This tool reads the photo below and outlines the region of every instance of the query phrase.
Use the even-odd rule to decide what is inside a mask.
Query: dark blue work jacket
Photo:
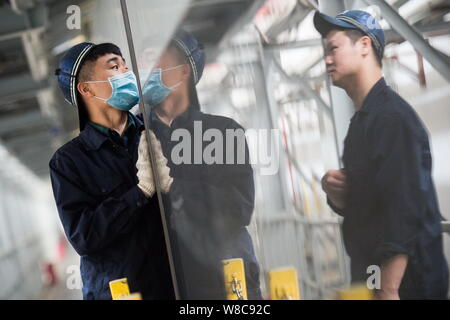
[[[234,149],[226,148],[226,131],[244,130],[236,121],[225,117],[206,114],[191,107],[168,126],[159,120],[155,113],[151,114],[151,127],[160,141],[174,180],[170,193],[170,200],[165,206],[172,236],[174,256],[178,268],[177,272],[182,297],[192,299],[223,299],[223,259],[242,258],[244,262],[248,295],[249,299],[261,299],[259,285],[259,268],[253,247],[252,240],[246,228],[250,223],[254,207],[255,191],[252,168],[250,164],[247,145],[244,138],[241,145],[235,140]],[[203,135],[211,129],[223,137],[222,162],[208,164],[204,154],[214,138],[205,139]],[[190,147],[183,150],[189,154],[182,163],[174,163],[175,157],[181,153],[178,148],[183,139],[180,134],[190,141]],[[239,161],[239,155],[245,155],[244,161]],[[231,161],[227,165],[227,158]]]
[[[443,252],[441,228],[441,216],[431,174],[432,160],[427,132],[412,107],[386,84],[383,77],[373,87],[366,98],[361,109],[353,115],[345,141],[343,158],[344,168],[348,178],[349,188],[345,210],[334,210],[343,216],[343,234],[346,249],[351,259],[352,281],[366,281],[370,275],[366,272],[369,265],[381,266],[386,260],[395,255],[402,254],[408,255],[408,263],[399,292],[402,299],[437,299],[446,297],[448,286],[448,268]]]
[[[88,124],[79,136],[59,149],[50,162],[51,179],[58,210],[67,238],[81,257],[81,273],[83,281],[83,295],[85,299],[111,299],[107,282],[124,277],[128,278],[131,291],[142,293],[145,299],[172,299],[172,289],[160,218],[160,214],[156,196],[146,199],[137,187],[136,166],[138,141],[143,127],[141,114],[137,118],[131,115],[136,123],[135,131],[126,132],[128,145],[113,131],[105,133]],[[224,297],[223,286],[222,258],[243,258],[245,265],[247,286],[249,298],[260,298],[259,283],[259,270],[250,236],[246,228],[250,221],[254,205],[253,173],[249,162],[247,145],[245,145],[246,163],[239,165],[173,164],[171,152],[176,143],[171,140],[171,133],[176,129],[184,128],[193,133],[193,120],[201,120],[204,129],[213,128],[220,130],[225,135],[225,129],[242,129],[237,123],[227,118],[207,115],[191,109],[173,121],[171,128],[158,121],[151,121],[152,127],[161,143],[174,179],[170,193],[164,196],[164,205],[170,228],[172,247],[181,297],[191,299],[219,299]]]
[[[144,299],[173,299],[173,293],[158,204],[156,196],[147,199],[137,186],[136,165],[140,132],[145,128],[140,120],[130,114],[133,118],[135,126],[127,130],[128,144],[115,132],[111,130],[107,133],[102,132],[89,123],[78,136],[58,149],[50,161],[50,173],[54,196],[61,221],[68,240],[81,257],[80,267],[83,284],[83,299],[111,299],[109,281],[127,277],[131,292],[141,292]]]

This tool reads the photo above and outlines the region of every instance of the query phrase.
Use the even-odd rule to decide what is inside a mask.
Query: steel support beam
[[[326,114],[330,114],[331,110],[329,106],[327,105],[316,91],[314,91],[303,77],[293,77],[288,75],[282,68],[278,62],[279,61],[274,61],[274,65],[279,73],[281,74],[283,78],[289,82],[294,83],[299,83],[305,95],[307,95],[309,99],[313,99],[317,104]]]
[[[249,124],[251,128],[260,129],[279,129],[278,122],[278,108],[273,95],[273,88],[275,87],[274,80],[270,72],[270,64],[273,57],[260,56],[260,61],[253,63],[251,69],[253,73],[255,94],[256,100],[256,105],[260,111],[255,114],[258,116],[252,117],[253,123]],[[281,173],[285,162],[282,159],[283,156],[280,152],[279,165],[281,170],[274,175],[260,175],[260,179],[262,194],[271,194],[271,202],[266,204],[266,209],[264,214],[269,215],[277,215],[281,212],[285,211],[290,203],[288,196],[287,184],[285,180],[285,175]],[[274,140],[274,137],[269,138]],[[274,155],[270,155],[274,158]]]
[[[238,32],[242,30],[246,25],[250,23],[253,18],[262,5],[265,3],[265,0],[254,0],[254,3],[249,7],[247,11],[240,16],[237,20],[226,32],[222,38],[219,42],[217,47],[222,48],[226,46],[228,41]]]
[[[284,49],[295,49],[309,47],[314,47],[321,46],[323,42],[319,39],[309,39],[307,40],[302,40],[287,42],[288,43],[272,44],[264,45],[264,49],[279,49],[277,50]]]
[[[43,89],[49,86],[49,83],[47,79],[38,82],[34,81],[32,76],[28,73],[18,75],[0,79],[0,103],[4,103],[7,101],[11,101],[18,100],[19,96],[24,95],[28,97],[30,92],[35,92],[38,90]]]
[[[431,46],[414,27],[408,24],[396,10],[383,0],[365,0],[366,4],[375,5],[379,7],[382,15],[389,23],[401,36],[409,41],[413,46],[435,69],[439,73],[448,81],[450,81],[450,62],[447,57]]]
[[[4,135],[4,134],[21,128],[25,128],[33,125],[40,124],[45,124],[50,122],[44,117],[40,111],[31,111],[33,112],[28,112],[22,115],[13,115],[15,116],[2,117],[0,121],[0,135]]]
[[[443,22],[429,25],[421,25],[416,28],[423,36],[428,37],[434,37],[444,35],[450,35],[450,21]],[[392,29],[385,30],[386,44],[391,43],[401,43],[407,40],[403,37],[396,31]]]
[[[308,9],[304,7],[298,2],[294,9],[289,16],[282,21],[270,27],[265,33],[265,34],[268,39],[275,40],[277,36],[287,29],[291,28],[296,25],[300,24],[307,15],[308,15],[309,11]]]
[[[351,118],[355,112],[355,108],[353,103],[344,90],[340,88],[331,85],[329,77],[327,77],[327,81],[330,88],[330,96],[332,111],[332,118],[336,145],[338,152],[338,160],[340,167],[343,167],[342,159],[344,140],[347,133]],[[353,1],[347,3],[343,0],[336,0],[332,1],[326,0],[319,0],[319,11],[330,16],[335,16],[346,9],[350,9],[353,4]],[[350,282],[351,277],[349,268],[347,268],[341,272],[345,283]],[[339,256],[344,266],[350,263],[342,252]],[[334,168],[325,168],[329,170]]]
[[[342,166],[341,160],[341,156],[343,152],[343,142],[347,133],[350,121],[351,118],[355,111],[353,102],[351,100],[343,89],[330,85],[331,107],[332,105],[333,115],[332,119],[334,124],[336,142],[339,155],[338,154],[340,166]],[[345,1],[341,0],[335,0],[331,1],[327,0],[319,0],[319,11],[330,16],[335,16],[339,13],[347,9]]]
[[[0,11],[0,21],[2,21],[2,29],[0,32],[0,40],[5,40],[10,39],[16,37],[20,37],[24,33],[28,32],[32,30],[42,30],[48,22],[48,8],[46,4],[42,2],[32,8],[25,11],[20,15],[15,12],[9,7],[3,7]]]

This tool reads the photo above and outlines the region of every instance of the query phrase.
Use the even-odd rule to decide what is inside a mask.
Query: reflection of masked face
[[[128,111],[134,107],[139,101],[139,96],[137,86],[136,78],[132,70],[124,73],[113,76],[108,78],[108,80],[87,81],[86,83],[94,83],[109,82],[111,86],[112,90],[111,96],[107,99],[102,97],[94,96],[96,98],[104,101],[111,106],[117,109],[124,111]]]
[[[174,67],[162,70],[161,68],[157,68],[152,70],[148,80],[144,86],[143,91],[144,101],[151,106],[155,106],[165,100],[172,90],[181,85],[182,81],[180,81],[176,84],[170,87],[165,86],[162,80],[162,72],[164,72],[176,69],[181,67],[184,65],[179,65]]]

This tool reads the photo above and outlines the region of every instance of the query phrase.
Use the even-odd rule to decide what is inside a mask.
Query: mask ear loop
[[[182,83],[181,79],[178,83],[170,87],[167,87],[171,90],[173,90],[180,86]]]
[[[183,66],[185,64],[181,64],[179,65],[165,69],[161,69],[161,72],[169,71],[172,70],[177,69]]]
[[[170,90],[171,88],[172,87],[167,87],[164,83],[162,77],[162,72],[165,71],[171,70],[174,68],[171,68],[163,70],[160,68],[156,68],[152,70],[151,74],[157,73],[157,74],[159,78],[159,83],[165,88]],[[144,86],[144,88],[149,81],[150,81],[151,75],[150,76],[148,80]],[[178,83],[177,85],[179,85]]]
[[[174,70],[180,68],[184,66],[184,64],[180,64],[180,65],[172,67],[165,69],[158,69],[162,71],[160,71],[160,81],[162,85],[168,89],[172,90],[176,88],[182,84],[182,81],[180,81],[174,85],[170,87],[167,87],[164,83],[162,79],[162,72]]]
[[[102,83],[106,82],[111,84],[110,85],[112,89],[111,95],[110,97],[105,99],[105,98],[100,97],[93,95],[93,97],[103,101],[105,103],[107,103],[107,99],[108,100],[112,97],[113,93],[113,88],[112,83],[108,80],[95,80],[93,81],[85,81],[82,83]]]
[[[97,83],[106,82],[110,82],[107,80],[96,80],[94,81],[84,81],[81,83]]]

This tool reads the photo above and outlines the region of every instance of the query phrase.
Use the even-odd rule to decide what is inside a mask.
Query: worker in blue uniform
[[[145,146],[144,139],[140,139],[144,126],[141,120],[128,111],[140,101],[135,75],[129,71],[119,48],[111,43],[97,44],[83,42],[69,49],[60,62],[56,73],[60,89],[68,102],[78,108],[80,134],[57,150],[50,161],[50,175],[55,199],[61,222],[68,240],[80,256],[80,268],[83,285],[83,299],[111,299],[109,281],[127,277],[131,292],[140,292],[144,299],[174,299],[174,294],[159,209],[149,157]],[[172,179],[160,146],[154,136],[150,134],[157,161],[157,168],[163,192],[168,192],[172,183]]]
[[[141,114],[136,116],[128,111],[139,102],[136,78],[127,68],[119,48],[112,44],[100,44],[82,43],[70,49],[61,61],[57,73],[59,85],[67,101],[77,107],[79,113],[80,135],[60,148],[50,160],[50,174],[57,207],[67,238],[81,257],[81,274],[83,281],[83,295],[85,299],[110,299],[108,281],[127,277],[131,290],[142,292],[144,299],[173,299],[173,290],[153,178]],[[164,200],[173,237],[175,263],[182,298],[199,299],[225,298],[221,259],[242,257],[245,263],[248,297],[254,299],[261,298],[259,287],[259,269],[247,229],[254,206],[253,172],[249,163],[248,150],[245,144],[245,163],[229,165],[175,165],[171,158],[171,149],[174,145],[169,134],[178,128],[192,130],[193,121],[201,121],[204,129],[215,128],[225,134],[226,129],[242,129],[236,122],[228,118],[207,115],[200,112],[195,87],[201,76],[204,64],[204,53],[195,38],[184,32],[178,32],[143,88],[145,100],[155,106],[151,114],[151,127],[159,139],[150,131],[152,147],[156,153],[157,167],[163,191],[168,195]],[[175,76],[180,76],[178,84],[168,88],[172,80]]]
[[[314,18],[314,25],[325,40],[325,56],[326,70],[333,84],[344,89],[352,100],[356,111],[353,116],[344,142],[343,169],[328,171],[322,179],[322,186],[334,211],[343,216],[343,236],[346,249],[351,259],[352,282],[366,282],[372,274],[370,266],[380,267],[380,287],[375,287],[376,297],[380,299],[446,299],[448,287],[448,267],[443,252],[441,225],[441,216],[431,174],[432,162],[427,131],[412,107],[387,85],[382,73],[382,61],[385,43],[383,30],[374,17],[365,11],[351,10],[332,17],[316,12]]]
[[[224,299],[223,259],[242,258],[244,262],[248,299],[261,299],[259,284],[259,266],[255,255],[251,238],[246,228],[249,224],[253,213],[255,193],[252,168],[250,164],[248,148],[244,136],[243,143],[244,148],[240,149],[236,140],[233,149],[227,148],[226,130],[243,133],[243,129],[235,120],[225,117],[201,113],[195,86],[201,78],[205,62],[203,46],[190,33],[180,30],[173,37],[151,72],[140,71],[149,74],[148,79],[144,79],[143,95],[146,103],[151,107],[151,128],[160,142],[174,181],[169,196],[166,207],[172,238],[181,297],[191,299]],[[201,126],[203,132],[214,129],[223,139],[222,157],[219,161],[210,163],[202,157],[206,148],[212,142],[203,140],[202,134],[196,130]],[[181,163],[175,159],[177,147],[180,143],[180,138],[173,138],[178,133],[186,134],[192,138],[189,148],[190,160]],[[245,158],[244,162],[239,162],[240,150]],[[195,139],[203,141],[197,150]]]

